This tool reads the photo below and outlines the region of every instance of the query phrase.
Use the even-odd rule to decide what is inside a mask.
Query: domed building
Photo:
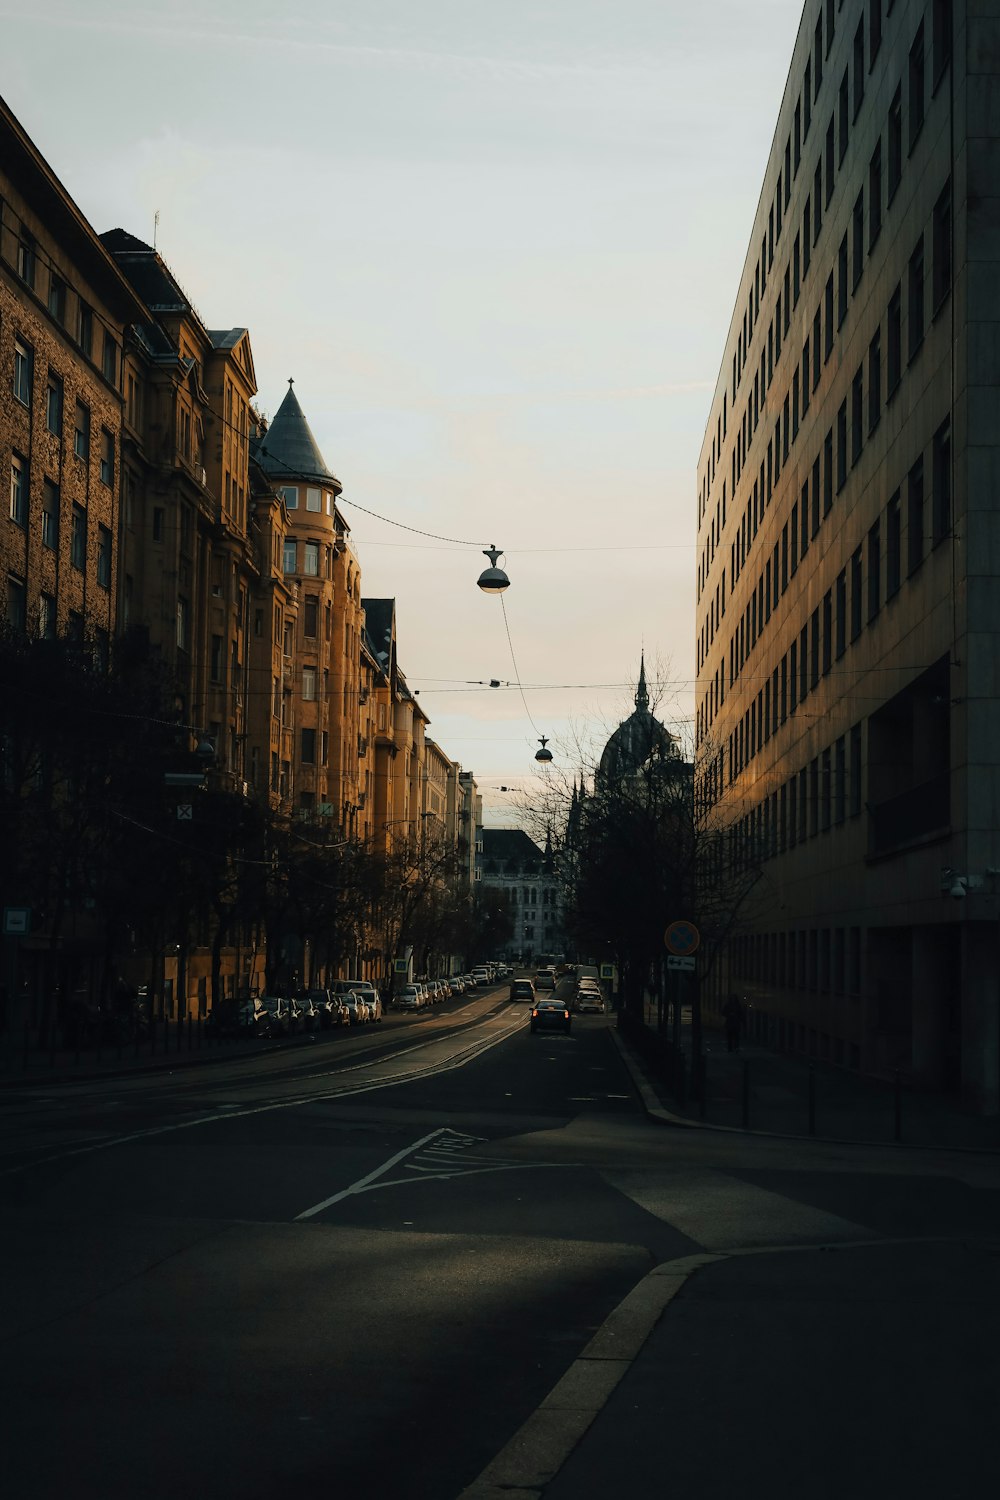
[[[683,764],[678,741],[650,711],[643,654],[633,713],[619,725],[607,742],[595,774],[595,791],[610,790],[655,765],[666,765],[672,770],[680,769]]]

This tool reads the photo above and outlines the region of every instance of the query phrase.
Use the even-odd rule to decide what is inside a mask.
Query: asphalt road
[[[4,1222],[0,1299],[2,1447],[0,1485],[19,1500],[84,1497],[301,1497],[328,1490],[343,1500],[372,1494],[405,1500],[453,1500],[531,1414],[615,1306],[656,1265],[703,1250],[746,1255],[878,1242],[885,1267],[926,1239],[982,1248],[981,1284],[995,1286],[1000,1171],[995,1158],[779,1141],[664,1129],[645,1119],[604,1017],[576,1017],[571,1035],[528,1033],[526,1013],[499,990],[344,1037],[229,1063],[132,1078],[7,1091],[0,1103],[0,1207]],[[739,1317],[704,1341],[712,1359],[740,1367]],[[650,1343],[651,1360],[673,1325],[666,1317]],[[839,1318],[835,1300],[820,1300],[832,1325]],[[777,1341],[774,1359],[794,1358]]]

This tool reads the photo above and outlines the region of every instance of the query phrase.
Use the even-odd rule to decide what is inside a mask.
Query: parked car
[[[378,992],[374,990],[368,991],[358,991],[357,993],[363,996],[367,1005],[369,1013],[368,1019],[373,1022],[381,1022],[383,1018],[383,1005]]]
[[[291,1035],[299,1029],[300,1014],[298,1005],[294,999],[266,995],[261,997],[260,1004],[268,1013],[271,1035]]]
[[[356,992],[365,996],[369,1003],[370,1009],[378,1011],[378,1018],[381,1019],[383,1007],[380,992],[372,981],[358,980],[350,984],[350,988]]]
[[[537,999],[531,1014],[530,1029],[532,1033],[541,1030],[561,1030],[569,1034],[571,1029],[572,1019],[570,1011],[563,1002],[547,998]]]
[[[271,1035],[271,1020],[269,1014],[256,996],[238,1002],[231,998],[224,999],[218,1007],[213,1007],[206,1018],[205,1027],[206,1035],[220,1037],[244,1036],[265,1038]]]
[[[509,996],[510,1002],[527,1002],[534,1005],[536,996],[535,986],[529,978],[516,978],[511,981]]]
[[[347,1008],[352,1026],[368,1022],[370,1011],[367,1001],[362,992],[350,991],[340,997],[342,1004]]]
[[[299,1011],[299,1023],[300,1029],[308,1031],[316,1031],[320,1025],[320,1017],[318,1008],[310,993],[306,992],[296,996],[296,1001]]]
[[[484,966],[477,966],[473,971],[473,977],[477,988],[484,988],[489,986],[491,982],[491,977],[488,969]]]
[[[425,1002],[422,985],[417,984],[411,984],[404,987],[398,997],[397,1003],[400,1009],[409,1010],[415,1010],[423,1008]]]
[[[332,1029],[340,1024],[340,1008],[338,1003],[334,1001],[328,990],[324,989],[313,989],[306,992],[300,998],[300,1005],[305,997],[316,1007],[319,1029],[324,1030]]]

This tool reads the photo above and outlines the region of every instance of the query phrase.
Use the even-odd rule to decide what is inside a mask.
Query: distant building
[[[781,1048],[873,1073],[899,1071],[927,1086],[957,1090],[980,1110],[1000,1109],[1000,972],[996,960],[1000,854],[995,792],[1000,774],[995,663],[1000,650],[997,495],[1000,484],[1000,175],[1000,17],[995,8],[932,0],[842,5],[809,0],[800,23],[699,462],[697,508],[697,731],[700,796],[728,826],[731,860],[762,867],[758,901],[747,909],[710,1003],[734,988],[751,996],[760,1037]]]
[[[477,859],[477,878],[481,886],[494,888],[504,893],[515,928],[502,957],[530,963],[539,955],[550,955],[563,950],[561,890],[550,840],[543,851],[522,829],[492,829],[484,827],[481,831],[482,852]]]

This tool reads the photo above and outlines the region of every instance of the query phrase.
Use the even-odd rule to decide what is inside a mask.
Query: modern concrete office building
[[[1000,4],[987,0],[810,0],[803,12],[700,458],[698,477],[697,731],[699,792],[724,829],[731,861],[761,870],[707,1004],[733,988],[751,999],[757,1034],[774,1044],[869,1072],[900,1071],[926,1086],[959,1090],[972,1108],[1000,1108],[1000,839],[996,830],[1000,779],[1000,587]]]

